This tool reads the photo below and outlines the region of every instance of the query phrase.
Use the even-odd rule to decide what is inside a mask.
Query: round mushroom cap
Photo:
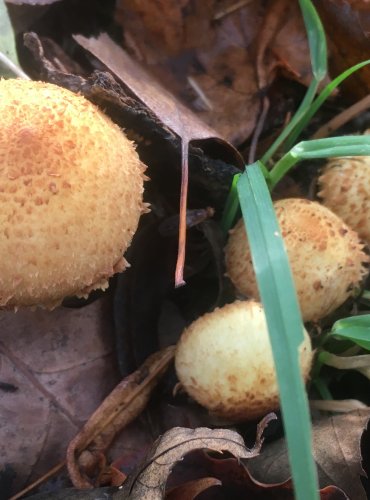
[[[318,180],[320,189],[318,196],[322,199],[322,203],[345,221],[352,229],[356,231],[365,242],[370,246],[370,157],[362,157],[335,158],[328,161],[321,175]]]
[[[50,308],[60,303],[65,296],[86,296],[91,290],[108,287],[108,277],[125,268],[123,256],[137,228],[140,215],[144,210],[142,199],[143,192],[144,168],[133,145],[116,125],[95,106],[83,97],[52,84],[22,80],[0,80],[0,113],[2,122],[0,131],[0,307],[12,308],[41,305]]]
[[[356,232],[352,230],[336,215],[327,208],[318,203],[303,199],[290,198],[277,201],[274,206],[287,251],[303,319],[305,321],[317,321],[332,312],[351,296],[367,272],[365,265],[370,260],[363,250],[363,246]],[[225,249],[225,255],[227,272],[236,289],[243,295],[258,300],[259,295],[248,242],[243,222],[241,219],[232,231]]]
[[[178,343],[175,358],[175,367],[179,379],[188,394],[209,410],[220,416],[236,422],[258,418],[279,407],[279,394],[271,346],[264,312],[261,304],[254,301],[237,301],[202,316],[192,323],[183,333]],[[310,339],[306,331],[304,331],[304,340],[299,349],[301,372],[305,380],[308,378],[312,361],[312,351]]]

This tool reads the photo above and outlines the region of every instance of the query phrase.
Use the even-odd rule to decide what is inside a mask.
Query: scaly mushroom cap
[[[258,418],[279,407],[279,395],[273,358],[265,316],[262,305],[253,301],[238,301],[204,315],[196,320],[183,332],[176,350],[175,365],[178,378],[188,394],[202,405],[218,415],[234,421],[240,421]],[[304,341],[300,347],[300,362],[302,375],[306,381],[311,368],[312,356],[311,343],[308,334],[304,330]]]
[[[327,208],[318,203],[303,199],[291,199],[278,200],[274,206],[286,247],[304,321],[316,321],[324,317],[341,305],[352,293],[367,272],[364,264],[370,260],[363,250],[363,246],[357,234],[353,231],[336,215]],[[241,219],[232,231],[225,252],[227,273],[238,291],[245,296],[258,299],[259,295],[243,221]]]
[[[344,220],[353,230],[357,231],[361,238],[370,246],[370,157],[350,157],[348,158],[336,158],[328,161],[318,181],[320,190],[318,196],[322,199],[322,203]]]
[[[52,84],[22,80],[0,80],[0,256],[0,306],[9,308],[40,305],[52,307],[60,303],[65,296],[77,295],[84,296],[93,289],[106,288],[108,278],[125,267],[122,254],[129,245],[144,207],[142,201],[144,170],[133,145],[116,125],[96,107],[83,97]]]

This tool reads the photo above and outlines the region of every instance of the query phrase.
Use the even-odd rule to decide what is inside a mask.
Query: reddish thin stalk
[[[188,160],[189,140],[186,138],[182,138],[181,145],[181,169],[182,173],[180,198],[179,219],[179,231],[178,252],[175,275],[175,287],[179,287],[186,284],[183,277],[185,260],[186,242],[186,225],[187,204],[188,182],[189,175]]]

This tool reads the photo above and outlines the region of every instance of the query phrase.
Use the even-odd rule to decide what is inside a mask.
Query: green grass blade
[[[370,156],[370,135],[362,135],[358,136],[346,136],[320,139],[309,141],[302,141],[295,146],[276,163],[270,173],[269,183],[270,189],[273,189],[278,182],[288,173],[290,169],[300,161],[312,159],[335,157],[360,156]]]
[[[23,78],[29,78],[20,68],[16,48],[14,34],[6,5],[4,0],[0,0],[0,76],[7,77],[12,77],[17,76]]]
[[[327,50],[326,39],[323,27],[321,21],[315,8],[310,0],[299,0],[299,2],[305,25],[309,44],[313,78],[311,83],[301,104],[289,123],[261,159],[262,163],[266,164],[284,141],[288,138],[291,133],[305,116],[311,105],[317,91],[319,83],[324,79],[327,73]]]
[[[252,258],[260,294],[265,311],[275,363],[280,394],[281,407],[296,498],[300,500],[315,500],[319,498],[316,468],[312,457],[311,444],[311,430],[307,397],[299,366],[298,347],[303,339],[303,327],[294,285],[285,248],[265,179],[258,163],[248,166],[239,179],[237,186],[242,211],[251,250]]]
[[[315,8],[310,0],[299,0],[300,7],[302,12],[307,34],[310,50],[312,70],[314,77],[318,82],[324,79],[327,73],[327,47],[324,29],[319,16]]]
[[[261,162],[266,165],[271,158],[284,141],[288,138],[290,134],[301,120],[302,120],[310,106],[315,95],[318,87],[318,82],[315,78],[311,83],[306,93],[304,98],[296,112],[289,123],[270,147],[262,157]]]
[[[318,110],[327,99],[338,86],[346,79],[352,74],[365,66],[370,63],[370,59],[362,62],[355,65],[343,72],[338,76],[324,88],[317,98],[316,98],[307,111],[304,116],[297,125],[292,133],[286,142],[286,150],[288,150],[294,145],[298,138],[301,133],[307,125]]]
[[[236,174],[233,178],[232,184],[228,195],[222,216],[220,223],[222,229],[225,235],[227,234],[229,230],[233,227],[236,215],[239,208],[239,200],[236,186],[239,178],[241,174]]]
[[[341,339],[350,340],[360,346],[367,350],[370,350],[370,314],[366,314],[368,315],[363,315],[350,317],[339,320],[335,322],[332,328],[331,335]]]

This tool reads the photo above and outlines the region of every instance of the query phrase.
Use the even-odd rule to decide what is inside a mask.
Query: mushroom
[[[363,250],[363,246],[356,232],[352,230],[336,215],[327,208],[318,203],[303,199],[290,198],[277,201],[274,206],[286,247],[295,284],[302,315],[304,321],[318,321],[336,309],[349,297],[353,295],[367,271],[365,265],[370,260]],[[237,290],[243,295],[257,300],[259,295],[249,247],[243,222],[241,219],[231,232],[225,251],[227,273]]]
[[[254,301],[237,301],[202,316],[192,323],[183,333],[178,343],[175,358],[175,366],[178,377],[186,392],[202,405],[219,416],[235,422],[258,418],[279,407],[279,394],[271,346],[264,312],[261,304]],[[312,362],[312,352],[310,338],[304,330],[304,340],[299,349],[299,357],[302,376],[307,380]]]
[[[328,161],[318,181],[320,190],[318,196],[322,199],[322,203],[345,221],[353,230],[357,231],[361,238],[370,246],[370,157],[358,157],[336,158]]]
[[[0,113],[1,117],[0,140],[0,306],[7,308],[41,305],[50,308],[55,307],[68,295],[86,296],[91,290],[108,287],[108,277],[128,266],[123,257],[137,228],[140,215],[146,210],[142,200],[145,167],[141,162],[133,145],[117,125],[85,98],[52,84],[25,80],[0,80]]]

